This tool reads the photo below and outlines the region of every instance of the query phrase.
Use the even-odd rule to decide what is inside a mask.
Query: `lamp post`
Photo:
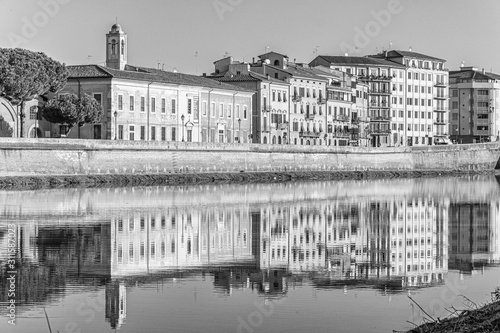
[[[238,134],[238,143],[241,143],[241,118],[239,118],[238,121],[238,129],[239,127]]]
[[[455,141],[457,145],[458,143],[458,127],[454,129],[455,135]]]
[[[115,122],[115,133],[114,140],[117,140],[117,118],[118,114],[117,111],[114,111],[113,116],[114,114]]]
[[[185,116],[183,115],[181,115],[182,129],[182,142],[184,142],[184,122]]]

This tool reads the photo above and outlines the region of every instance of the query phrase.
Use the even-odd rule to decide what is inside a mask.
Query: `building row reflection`
[[[225,205],[158,206],[142,210],[116,210],[106,217],[98,216],[89,224],[51,224],[41,219],[17,225],[17,235],[20,288],[20,301],[29,303],[47,301],[63,292],[68,281],[83,288],[89,285],[106,285],[106,317],[113,327],[121,326],[126,316],[126,291],[129,286],[160,280],[166,281],[191,276],[209,275],[213,278],[214,291],[227,295],[242,289],[253,289],[265,295],[279,297],[287,293],[291,286],[309,283],[319,288],[344,288],[364,286],[392,292],[442,283],[449,269],[469,273],[479,267],[500,262],[499,199],[475,203],[453,203],[428,196],[404,197],[381,198],[366,198],[322,199],[252,204],[236,203]],[[7,235],[3,232],[0,236],[0,247],[7,249]],[[6,302],[6,285],[0,285],[0,301]],[[7,271],[3,264],[0,278],[4,279]],[[10,214],[1,224],[13,223]]]

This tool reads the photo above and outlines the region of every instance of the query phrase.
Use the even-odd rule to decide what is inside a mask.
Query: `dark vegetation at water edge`
[[[291,172],[255,172],[221,173],[203,173],[193,174],[187,173],[123,174],[100,174],[78,175],[64,175],[0,176],[0,189],[32,189],[74,187],[135,186],[176,185],[222,183],[257,183],[282,182],[302,180],[341,180],[407,178],[434,177],[439,176],[469,174],[469,172],[445,171],[440,170],[410,171],[401,171],[317,171]]]
[[[500,286],[492,294],[492,302],[481,307],[466,298],[465,298],[469,309],[465,310],[458,310],[454,308],[449,309],[450,314],[446,319],[434,318],[425,312],[427,322],[407,332],[408,333],[451,333],[494,332],[500,332]]]

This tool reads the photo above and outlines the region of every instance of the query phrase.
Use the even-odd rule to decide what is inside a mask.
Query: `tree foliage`
[[[42,109],[42,115],[48,122],[67,125],[68,130],[65,134],[67,135],[75,125],[81,127],[86,124],[99,122],[103,114],[102,107],[96,99],[90,95],[84,94],[79,98],[74,94],[66,94],[58,97],[60,98],[49,100]]]
[[[38,96],[46,94],[50,92],[56,92],[65,86],[68,75],[65,65],[58,62],[50,58],[43,53],[39,52],[34,52],[27,50],[18,48],[14,49],[4,48],[0,48],[0,96],[5,98],[15,105],[28,101]]]
[[[54,60],[40,52],[35,52],[18,48],[14,49],[4,48],[0,48],[0,96],[6,99],[14,105],[20,106],[20,132],[23,137],[23,132],[25,113],[23,103],[39,96],[43,96],[51,92],[55,93],[65,86],[68,76],[68,72],[65,65]]]

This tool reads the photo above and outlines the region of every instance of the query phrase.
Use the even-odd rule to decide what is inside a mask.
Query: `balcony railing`
[[[264,105],[263,104],[262,109],[264,112],[268,112],[272,110],[270,103],[269,105]]]
[[[348,122],[350,121],[350,117],[346,115],[338,115],[334,117],[334,120],[344,122]]]
[[[321,133],[320,132],[306,131],[300,131],[299,133],[299,137],[308,137],[319,138]]]
[[[369,130],[366,132],[372,135],[389,135],[391,134],[391,130],[389,129],[372,129],[374,130]]]
[[[381,103],[371,102],[370,105],[371,108],[390,108],[389,103],[385,102],[387,103]]]
[[[434,86],[439,87],[445,87],[447,86],[445,82],[443,81],[437,81],[434,85]]]
[[[372,89],[371,91],[370,89],[370,94],[391,94],[391,91],[387,89]]]
[[[325,104],[327,103],[327,99],[323,97],[322,97],[318,98],[318,99],[317,103],[321,105],[321,104]]]
[[[434,99],[448,99],[448,95],[444,94],[436,94],[435,96],[434,94]]]
[[[436,112],[447,112],[449,111],[443,108],[445,107],[439,107],[439,106],[433,111]]]
[[[443,119],[438,118],[434,120],[434,124],[439,125],[445,125],[447,124],[444,119]]]
[[[302,97],[298,95],[294,95],[292,98],[292,101],[295,102],[300,102],[302,101]]]
[[[373,122],[387,122],[391,120],[391,117],[387,116],[377,116],[375,117],[371,117],[371,119],[369,119]]]
[[[359,76],[358,78],[363,81],[390,81],[394,78],[392,76],[376,75],[369,75],[365,76]]]
[[[345,131],[334,131],[332,134],[333,137],[342,138],[346,138],[350,137],[351,134],[349,132]]]
[[[305,115],[305,119],[308,120],[314,120],[316,115],[315,113],[306,113]]]

